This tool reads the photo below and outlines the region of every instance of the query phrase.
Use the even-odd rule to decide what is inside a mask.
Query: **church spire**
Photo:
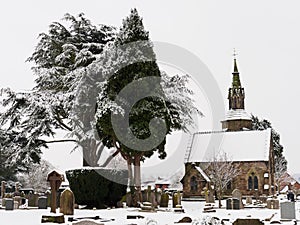
[[[233,76],[232,81],[232,85],[229,89],[229,93],[228,97],[229,101],[229,109],[234,109],[232,110],[239,109],[245,109],[244,102],[245,95],[244,90],[244,89],[241,85],[240,78],[237,65],[236,54],[237,56],[235,49],[233,54],[234,58],[234,69],[232,74]]]

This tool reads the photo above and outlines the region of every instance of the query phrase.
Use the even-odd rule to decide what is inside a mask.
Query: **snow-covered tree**
[[[44,193],[49,187],[49,182],[47,182],[47,177],[48,175],[54,168],[49,162],[45,160],[41,160],[39,164],[33,163],[35,164],[31,164],[27,172],[19,173],[17,176],[18,181],[21,183],[23,188],[33,188],[36,192],[40,193]]]
[[[225,152],[220,151],[219,153],[214,155],[211,159],[209,159],[205,169],[205,171],[210,178],[216,192],[219,203],[219,208],[221,208],[221,199],[222,201],[224,191],[229,183],[240,173],[240,171],[237,164],[234,164],[233,162]]]
[[[271,128],[271,133],[274,151],[275,161],[275,166],[274,164],[275,172],[275,176],[281,176],[287,169],[287,161],[283,154],[283,147],[280,142],[280,136],[278,132],[273,128],[271,122],[265,119],[260,120],[259,118],[253,115],[251,117],[252,121],[252,125],[254,130],[264,130],[268,128]]]
[[[113,47],[110,51],[114,52],[113,48],[124,50],[111,55],[118,58],[109,58],[104,61],[114,63],[125,66],[116,69],[111,77],[104,84],[99,95],[97,111],[97,128],[99,136],[105,146],[109,148],[116,148],[115,152],[111,157],[120,154],[127,161],[131,188],[134,193],[135,203],[140,200],[141,194],[141,162],[150,157],[157,151],[160,159],[164,159],[166,156],[165,146],[166,142],[166,135],[171,133],[174,130],[182,130],[186,129],[188,125],[192,124],[192,113],[199,113],[190,97],[191,92],[186,86],[188,76],[179,76],[169,77],[165,74],[162,74],[158,67],[149,34],[144,28],[142,21],[136,9],[132,9],[130,15],[124,20]],[[154,118],[160,118],[164,121],[165,130],[160,128],[156,120],[150,129],[150,121]],[[149,144],[138,144],[142,141],[154,137],[154,141]],[[121,115],[114,121],[114,115]],[[121,131],[121,136],[116,132],[119,128]],[[118,67],[117,66],[106,66],[105,68]],[[123,91],[127,93],[122,96]],[[154,144],[158,139],[160,142]]]
[[[85,75],[84,71],[87,66],[97,59],[106,44],[114,39],[114,28],[106,25],[94,25],[80,13],[77,18],[69,14],[65,15],[64,20],[70,25],[68,27],[59,22],[55,22],[50,25],[47,33],[40,34],[38,43],[31,57],[27,61],[34,63],[33,70],[36,77],[35,82],[35,86],[29,92],[15,92],[7,88],[2,90],[4,111],[0,116],[1,128],[5,133],[13,134],[13,141],[4,147],[15,149],[15,153],[21,155],[20,158],[27,157],[29,163],[39,161],[39,157],[42,147],[48,147],[49,143],[71,141],[80,145],[83,149],[84,161],[84,165],[98,165],[98,161],[104,146],[95,138],[88,140],[79,133],[73,118],[73,113],[75,99],[78,92],[78,85]],[[66,131],[69,136],[65,139],[56,140],[56,131],[59,129]],[[85,118],[85,123],[89,123],[94,117]]]

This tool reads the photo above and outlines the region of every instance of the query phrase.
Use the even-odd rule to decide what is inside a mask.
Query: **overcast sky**
[[[38,33],[46,32],[50,23],[61,19],[66,12],[76,15],[82,12],[94,23],[110,24],[119,27],[122,21],[129,13],[131,8],[136,7],[143,18],[145,27],[150,33],[151,41],[162,41],[178,45],[197,55],[208,67],[216,80],[224,97],[224,101],[227,108],[227,91],[231,83],[232,61],[233,48],[237,49],[238,54],[237,58],[242,84],[245,88],[246,94],[246,108],[248,112],[271,121],[274,128],[280,133],[285,155],[288,160],[288,168],[291,173],[300,172],[298,135],[300,122],[299,109],[299,99],[300,94],[299,83],[300,70],[299,66],[300,52],[300,3],[296,0],[277,1],[271,0],[262,0],[243,1],[237,0],[215,1],[211,0],[203,1],[199,0],[181,1],[170,0],[160,1],[156,0],[148,1],[144,0],[134,1],[124,0],[114,1],[91,0],[87,1],[69,0],[60,0],[42,1],[36,0],[18,1],[12,0],[1,3],[0,63],[1,63],[0,87],[10,87],[16,90],[27,90],[32,88],[34,77],[30,69],[31,65],[24,62],[32,53],[37,42]],[[53,161],[55,165],[65,169],[68,164],[66,158],[70,149],[69,146],[60,146],[61,160]],[[45,155],[50,158],[56,156],[57,151],[46,150]],[[207,102],[203,101],[203,107],[199,106],[205,113],[207,109]],[[76,166],[81,161],[77,158],[69,165]],[[200,130],[208,128],[199,126]],[[209,120],[209,115],[205,118]]]

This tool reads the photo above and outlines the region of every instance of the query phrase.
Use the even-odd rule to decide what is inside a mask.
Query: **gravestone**
[[[252,197],[248,196],[246,198],[246,204],[252,204]]]
[[[15,185],[15,192],[16,194],[20,194],[20,188],[21,184],[18,182],[16,182]]]
[[[4,182],[3,180],[1,183],[1,198],[3,199],[5,194],[6,184],[5,180]]]
[[[16,196],[13,198],[15,202],[16,200],[18,203],[18,205],[22,205],[22,200],[21,196]]]
[[[73,192],[69,189],[65,189],[62,193],[60,197],[60,213],[63,213],[65,215],[74,215],[74,211],[75,199]]]
[[[150,201],[153,207],[156,208],[157,208],[158,204],[158,203],[156,199],[156,195],[153,191],[150,196]]]
[[[243,209],[244,208],[242,200],[242,192],[241,194],[240,190],[236,189],[234,189],[232,193],[232,198],[234,199],[238,199],[240,204],[239,209]]]
[[[270,209],[279,209],[279,200],[277,199],[268,199],[267,202],[267,208]]]
[[[226,200],[226,209],[229,210],[233,210],[231,209],[235,210],[239,210],[240,208],[240,203],[239,199],[235,198],[230,198]]]
[[[161,196],[160,207],[168,207],[169,199],[169,195],[167,193],[163,192]]]
[[[173,206],[171,207],[176,208],[176,205],[181,205],[181,194],[178,190],[176,193],[174,193],[172,198]]]
[[[157,204],[159,204],[161,200],[161,191],[158,191],[156,187],[155,189],[155,193],[154,191],[155,197]]]
[[[14,209],[18,209],[19,207],[19,202],[17,201],[13,201],[14,205]]]
[[[151,200],[151,195],[152,191],[151,190],[151,186],[149,185],[148,184],[147,189],[146,194],[147,192],[146,197],[146,202],[150,202]]]
[[[28,206],[31,207],[37,207],[38,205],[38,196],[39,198],[38,194],[29,193],[28,198]]]
[[[281,204],[280,202],[280,207],[281,219],[284,220],[291,220],[296,219],[295,204],[295,202],[282,202]]]
[[[5,199],[5,209],[8,210],[13,210],[14,208],[14,200],[12,198],[9,198]]]
[[[49,212],[56,213],[57,202],[57,191],[58,191],[61,184],[64,180],[64,176],[55,171],[52,171],[52,172],[48,174],[47,181],[50,182],[51,190],[51,211]]]
[[[264,225],[264,223],[258,219],[236,219],[236,221],[232,224],[235,225]]]
[[[80,220],[82,221],[74,222],[73,221],[72,225],[104,225],[104,223],[99,223],[94,221],[88,220]]]
[[[38,198],[38,209],[47,209],[47,197],[46,196],[42,196]]]

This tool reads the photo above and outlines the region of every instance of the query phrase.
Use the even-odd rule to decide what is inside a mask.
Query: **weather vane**
[[[233,54],[235,60],[237,55],[238,55],[235,48],[234,47],[234,51]]]

